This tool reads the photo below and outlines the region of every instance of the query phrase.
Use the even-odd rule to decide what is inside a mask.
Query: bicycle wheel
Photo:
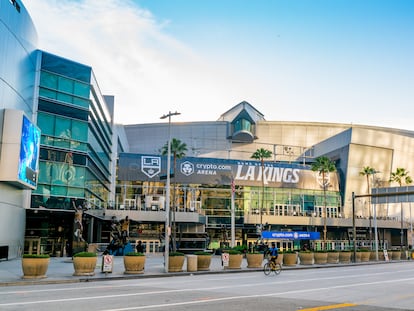
[[[264,268],[263,266],[263,271],[265,275],[269,275],[271,272],[272,271],[270,266],[269,263],[265,263]]]
[[[275,263],[274,269],[273,270],[276,275],[279,275],[282,269],[281,264],[279,263]]]

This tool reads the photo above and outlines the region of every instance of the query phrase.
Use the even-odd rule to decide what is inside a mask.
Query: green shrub
[[[97,257],[97,254],[93,252],[81,252],[74,254],[73,257]]]
[[[146,255],[140,252],[129,252],[124,255],[126,256],[144,256]]]
[[[173,257],[178,256],[184,256],[185,254],[181,252],[171,252],[170,251],[169,256]]]
[[[241,254],[241,252],[237,250],[233,249],[223,249],[223,252],[226,253],[231,254],[229,255],[234,255]]]
[[[49,258],[51,257],[47,254],[39,254],[41,255],[35,254],[25,254],[24,253],[23,258]]]
[[[212,253],[211,252],[199,251],[198,251],[193,254],[198,255],[210,255],[211,257]]]
[[[293,250],[288,249],[290,250],[285,250],[282,252],[278,252],[281,253],[287,254],[296,253],[296,252],[297,251]]]

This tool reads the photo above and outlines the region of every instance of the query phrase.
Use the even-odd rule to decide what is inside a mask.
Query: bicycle
[[[282,269],[282,268],[281,264],[274,261],[273,261],[268,257],[266,262],[263,267],[263,271],[265,275],[270,275],[272,271],[273,273],[274,271],[275,275],[279,275]]]

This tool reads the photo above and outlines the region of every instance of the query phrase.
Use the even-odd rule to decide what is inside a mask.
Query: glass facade
[[[105,102],[96,84],[91,68],[59,57],[54,55],[39,51],[41,56],[39,93],[37,123],[41,130],[40,170],[38,188],[33,192],[32,201],[32,207],[42,206],[47,208],[62,209],[72,209],[80,205],[89,208],[101,208],[108,202],[111,178],[112,120],[107,110]]]

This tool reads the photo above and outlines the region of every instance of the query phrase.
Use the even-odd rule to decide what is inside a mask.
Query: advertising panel
[[[176,171],[172,166],[171,171],[174,175],[174,181],[183,184],[196,184],[231,185],[233,179],[235,185],[250,186],[262,186],[262,170],[260,161],[232,160],[211,158],[186,157],[177,160]],[[290,163],[266,162],[264,169],[264,183],[266,187],[312,189],[318,190],[322,189],[322,182],[318,173],[311,170],[309,166]],[[151,155],[127,153],[121,153],[119,156],[119,163],[118,180],[125,181],[163,181],[166,176],[167,157],[156,155]],[[332,173],[327,176],[328,190],[335,191],[339,191],[337,173]]]
[[[39,171],[39,161],[40,135],[41,137],[40,129],[33,124],[24,114],[21,110],[5,109],[3,112],[3,125],[1,139],[0,174],[0,180],[4,181],[23,188],[35,189],[37,185],[37,179]]]

